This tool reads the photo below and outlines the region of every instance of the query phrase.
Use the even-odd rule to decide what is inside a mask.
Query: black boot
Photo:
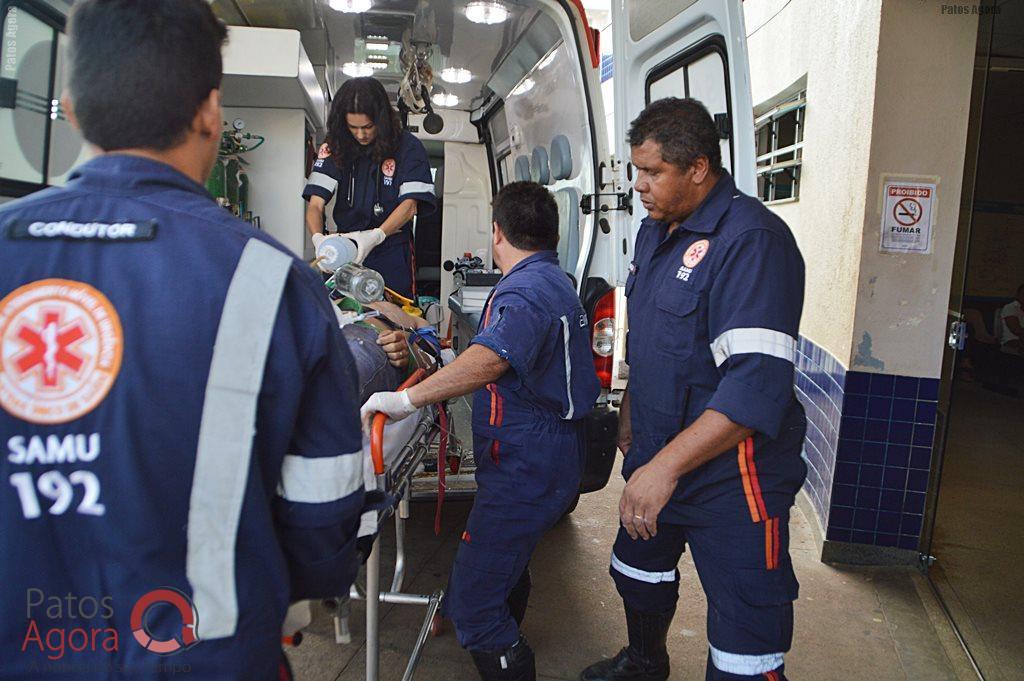
[[[506,601],[517,626],[521,626],[526,612],[528,600],[531,591],[532,581],[528,565],[523,571],[519,579],[511,591]]]
[[[470,651],[474,662],[483,681],[536,681],[536,677],[534,653],[523,636],[516,643],[504,651]]]
[[[675,612],[675,608],[659,613],[642,613],[626,607],[626,614],[629,645],[621,650],[616,657],[596,663],[583,671],[580,677],[581,681],[665,681],[669,676],[669,658],[666,645],[668,632]]]

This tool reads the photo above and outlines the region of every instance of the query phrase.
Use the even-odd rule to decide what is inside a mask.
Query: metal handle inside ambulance
[[[371,456],[376,476],[383,475],[385,471],[385,466],[383,445],[384,429],[387,419],[387,415],[378,411],[373,418],[370,440]],[[398,391],[403,391],[422,381],[426,374],[423,368],[417,370],[411,375],[398,387]]]

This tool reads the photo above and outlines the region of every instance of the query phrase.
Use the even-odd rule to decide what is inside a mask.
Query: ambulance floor
[[[787,675],[794,680],[919,680],[968,679],[969,669],[921,576],[909,569],[836,567],[820,563],[808,519],[796,508],[791,519],[791,552],[801,586],[801,598],[796,604],[796,629],[793,650],[787,657]],[[540,545],[532,563],[534,587],[523,629],[536,653],[539,679],[576,680],[581,669],[604,656],[614,655],[625,642],[625,625],[620,601],[607,571],[616,526],[617,506],[622,483],[616,469],[606,490],[584,496],[575,512],[553,529]],[[364,606],[353,602],[351,623],[353,643],[341,646],[334,643],[331,614],[316,603],[313,620],[300,647],[288,650],[298,681],[355,681],[365,679]],[[444,586],[470,503],[461,501],[445,504],[441,536],[433,536],[433,503],[415,503],[408,527],[408,561],[407,591],[424,594]],[[705,626],[706,604],[691,560],[685,555],[681,564],[681,600],[669,639],[673,679],[703,679],[706,655]],[[409,653],[422,623],[423,607],[384,604],[381,619],[380,680],[401,680]],[[460,649],[449,625],[440,637],[429,639],[415,677],[422,680],[469,681],[477,678],[469,655]],[[393,532],[385,534],[382,583],[389,583],[393,558]]]

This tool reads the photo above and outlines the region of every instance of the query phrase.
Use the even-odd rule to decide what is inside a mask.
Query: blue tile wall
[[[847,372],[839,439],[836,455],[836,485],[826,538],[909,549],[917,549],[921,530],[930,469],[939,379]]]
[[[807,413],[809,425],[803,453],[809,469],[805,488],[829,540],[860,543],[917,550],[922,525],[932,454],[939,383],[938,379],[875,374],[846,370],[832,355],[807,339],[801,337],[797,353],[795,389]]]
[[[834,479],[838,473],[836,469],[836,456],[843,401],[843,388],[846,370],[832,355],[809,340],[801,337],[798,347],[795,378],[797,395],[805,408],[808,424],[804,453],[808,468],[808,475],[805,487],[823,527],[827,526]]]

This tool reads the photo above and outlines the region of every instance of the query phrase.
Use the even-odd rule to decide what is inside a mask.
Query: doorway
[[[1011,0],[993,6],[996,11],[981,20],[964,188],[965,204],[962,211],[951,308],[968,332],[960,351],[948,353],[948,371],[944,372],[945,436],[935,484],[933,524],[925,544],[931,563],[928,574],[978,672],[985,679],[1024,679],[1024,553],[1024,397],[1024,355],[1008,352],[1004,318],[1016,309],[1007,307],[1024,294],[1024,201],[1024,81],[1024,0]]]

